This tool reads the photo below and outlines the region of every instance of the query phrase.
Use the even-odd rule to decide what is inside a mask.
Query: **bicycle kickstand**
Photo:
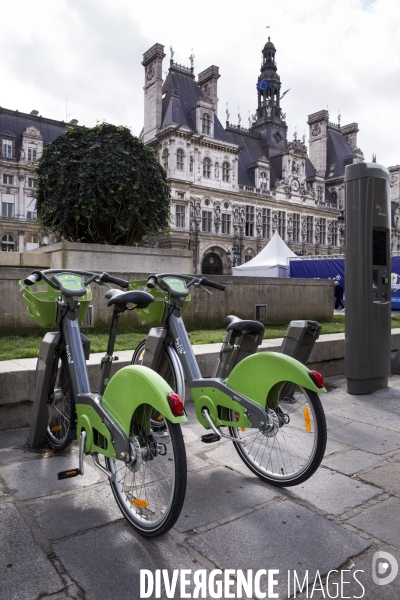
[[[62,471],[57,474],[58,480],[66,479],[78,476],[84,474],[84,465],[83,460],[84,452],[84,448],[86,436],[86,432],[82,430],[79,445],[79,468],[71,469],[64,471]]]

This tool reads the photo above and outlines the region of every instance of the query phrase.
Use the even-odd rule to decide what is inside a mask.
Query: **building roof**
[[[241,185],[255,187],[255,170],[250,168],[259,159],[265,157],[265,153],[260,138],[235,129],[229,128],[227,132],[228,139],[230,142],[238,145],[240,150],[238,160],[238,183]]]
[[[11,110],[0,107],[0,134],[11,135],[15,136],[15,157],[16,161],[20,161],[20,157],[22,142],[22,135],[28,127],[34,127],[39,130],[43,138],[43,145],[45,146],[49,144],[67,129],[68,125],[63,121],[57,121],[45,118],[38,115],[34,115]]]
[[[162,128],[172,124],[180,124],[192,130],[196,130],[195,115],[195,110],[198,99],[204,97],[200,87],[191,73],[175,67],[171,67],[163,86],[163,95],[165,94],[162,103]],[[214,138],[227,142],[230,141],[216,115],[214,115]]]
[[[327,130],[327,167],[325,176],[328,178],[344,176],[345,166],[353,163],[353,151],[341,133],[328,127]]]

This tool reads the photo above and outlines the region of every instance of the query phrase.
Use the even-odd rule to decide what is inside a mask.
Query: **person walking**
[[[343,287],[340,285],[338,281],[335,281],[334,286],[335,309],[336,310],[338,310],[340,306],[343,310],[344,308],[342,301],[344,293]]]

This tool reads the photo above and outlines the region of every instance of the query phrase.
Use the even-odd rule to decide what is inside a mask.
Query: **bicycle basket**
[[[163,294],[155,288],[151,289],[152,290],[146,289],[154,298],[156,300],[144,309],[136,309],[136,312],[139,318],[142,319],[148,323],[153,325],[157,325],[161,323],[163,318],[166,305],[167,294]],[[134,290],[142,289],[146,288],[147,280],[136,280],[130,282],[129,289]],[[191,299],[190,294],[185,298],[182,310],[182,314],[184,313]]]
[[[30,316],[39,326],[46,328],[51,328],[55,326],[57,314],[57,301],[61,294],[59,290],[54,289],[45,282],[42,281],[31,287],[24,287],[24,281],[20,279],[19,284],[24,289],[23,298],[27,305],[27,309]],[[79,319],[80,325],[92,299],[92,290],[87,286],[87,294],[80,300]]]

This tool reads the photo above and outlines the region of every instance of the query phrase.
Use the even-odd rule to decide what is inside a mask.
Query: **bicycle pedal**
[[[209,433],[201,436],[201,441],[205,443],[213,443],[219,441],[221,438],[217,435],[214,433]]]
[[[77,469],[71,469],[64,471],[59,472],[57,475],[58,480],[61,480],[70,478],[75,477],[82,474],[80,468],[75,468]]]

